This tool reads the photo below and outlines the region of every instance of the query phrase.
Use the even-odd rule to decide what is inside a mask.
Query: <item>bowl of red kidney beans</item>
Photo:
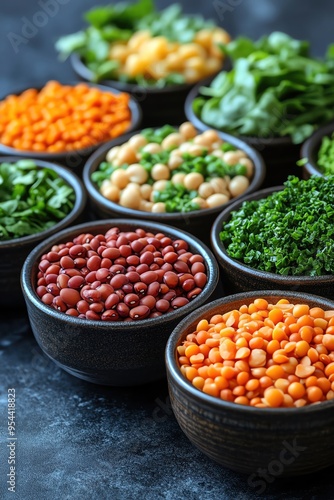
[[[46,355],[62,368],[73,375],[94,383],[116,386],[127,386],[143,384],[165,377],[164,351],[167,340],[174,327],[189,313],[221,294],[220,290],[218,265],[211,251],[196,237],[171,226],[141,220],[110,219],[85,223],[62,230],[46,240],[31,251],[22,268],[21,284],[33,333],[39,345]]]

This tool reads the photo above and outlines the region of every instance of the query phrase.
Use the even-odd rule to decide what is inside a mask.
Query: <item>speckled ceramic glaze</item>
[[[72,224],[80,222],[86,205],[86,194],[82,183],[76,175],[64,167],[40,160],[34,160],[37,165],[42,168],[50,168],[56,172],[74,189],[75,195],[75,201],[73,209],[66,217],[51,228],[39,233],[5,241],[0,241],[0,308],[9,306],[14,308],[20,305],[24,305],[24,302],[20,285],[20,276],[21,268],[27,256],[33,248],[45,239]],[[0,163],[5,162],[13,163],[19,160],[17,157],[0,157]]]
[[[300,145],[293,144],[289,137],[273,137],[264,138],[245,136],[237,136],[241,139],[260,152],[264,160],[267,167],[267,173],[262,187],[269,187],[281,184],[287,179],[288,175],[295,175],[300,177],[302,173],[302,169],[295,164],[299,159]],[[213,127],[204,123],[195,113],[192,106],[194,100],[199,94],[199,90],[201,86],[209,86],[213,78],[209,78],[200,85],[194,86],[190,91],[185,101],[185,113],[187,117],[199,130],[203,131]]]
[[[142,221],[134,221],[122,219],[114,219],[82,224],[62,231],[43,242],[30,253],[22,269],[21,280],[31,326],[36,339],[43,351],[62,368],[79,378],[95,383],[116,386],[128,386],[142,384],[160,379],[165,375],[164,352],[166,342],[172,330],[182,318],[213,298],[220,296],[218,265],[212,253],[198,240],[190,235],[169,226]],[[35,292],[37,268],[40,257],[54,244],[69,241],[83,232],[94,234],[104,233],[111,227],[116,226],[125,231],[132,231],[138,228],[157,233],[162,232],[173,239],[181,238],[188,242],[191,251],[202,255],[207,268],[208,282],[199,296],[182,308],[156,318],[130,322],[107,322],[83,319],[69,316],[43,304]]]
[[[110,148],[122,144],[128,140],[134,133],[124,136],[101,146],[87,161],[83,171],[83,181],[88,193],[89,201],[91,209],[95,217],[103,218],[116,217],[130,217],[134,219],[150,220],[154,222],[169,224],[195,235],[208,245],[209,243],[209,231],[215,219],[224,207],[228,206],[231,202],[223,206],[186,213],[154,213],[131,209],[122,206],[109,200],[100,193],[95,183],[91,180],[91,176],[98,168],[101,162],[105,160],[106,155]],[[250,193],[260,188],[264,180],[266,172],[265,165],[261,156],[256,150],[239,139],[229,135],[220,133],[221,137],[245,152],[254,163],[254,174],[249,186],[244,194]]]
[[[193,444],[212,459],[226,467],[249,475],[249,480],[260,486],[266,473],[272,481],[277,477],[299,475],[314,472],[334,464],[334,400],[299,408],[258,408],[227,402],[206,394],[195,388],[182,374],[178,365],[176,349],[190,332],[194,331],[199,320],[203,318],[209,319],[215,314],[222,314],[230,310],[237,309],[243,304],[249,304],[258,296],[273,302],[285,297],[289,300],[329,309],[334,309],[334,302],[315,295],[285,291],[255,291],[228,296],[210,303],[187,316],[173,331],[166,345],[166,361],[168,384],[172,407],[176,418],[181,428]]]
[[[18,150],[0,143],[0,153],[6,155],[43,160],[53,162],[59,163],[80,173],[84,164],[88,157],[99,147],[100,143],[87,148],[73,151],[60,152],[54,153],[38,152]],[[135,130],[140,126],[142,119],[142,111],[138,102],[132,95],[129,102],[129,106],[132,116],[131,123],[127,131],[128,132]],[[87,82],[87,85],[97,88],[105,92],[111,92],[115,94],[121,93],[118,89]],[[78,80],[73,82],[59,82],[63,84],[74,85],[80,83]],[[32,88],[32,87],[27,87],[12,93],[18,95],[19,95],[28,88]],[[32,86],[39,90],[43,88],[44,85]],[[1,96],[0,100],[6,99],[6,96]]]
[[[302,292],[312,293],[326,297],[329,299],[334,299],[334,275],[317,276],[313,277],[305,276],[286,276],[258,270],[250,267],[230,257],[227,253],[224,244],[220,241],[219,234],[221,232],[222,224],[230,219],[231,212],[239,209],[245,200],[249,201],[262,199],[283,188],[282,186],[277,186],[258,191],[244,197],[240,200],[235,202],[224,210],[217,218],[214,223],[211,230],[211,242],[212,248],[220,266],[221,272],[221,277],[227,289],[232,293],[246,291],[266,289],[275,290],[291,290]]]
[[[312,175],[323,176],[323,174],[320,170],[317,165],[317,156],[323,137],[327,136],[331,136],[334,131],[334,124],[332,121],[331,123],[318,129],[318,130],[303,143],[300,154],[301,158],[307,158],[307,163],[303,167],[304,178],[308,178]]]

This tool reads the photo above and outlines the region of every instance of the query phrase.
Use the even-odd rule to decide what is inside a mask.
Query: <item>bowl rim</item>
[[[8,249],[24,244],[31,244],[37,242],[42,239],[46,238],[63,229],[73,222],[84,210],[87,202],[87,195],[83,183],[76,173],[75,173],[66,167],[50,161],[43,160],[36,158],[26,158],[35,162],[36,165],[41,168],[48,168],[53,170],[69,185],[73,188],[75,196],[74,204],[72,209],[63,219],[59,221],[50,228],[34,234],[8,240],[0,241],[0,250],[4,249]],[[0,163],[15,163],[23,159],[16,156],[0,156]]]
[[[210,238],[213,251],[218,261],[227,263],[229,267],[230,267],[236,271],[240,271],[245,274],[255,276],[261,279],[274,279],[278,287],[281,282],[283,284],[288,279],[292,285],[301,285],[314,284],[317,280],[321,279],[322,283],[330,282],[334,280],[334,275],[304,276],[290,276],[282,275],[253,268],[233,258],[228,255],[224,244],[220,241],[219,234],[220,233],[223,220],[229,220],[231,212],[240,208],[244,201],[258,200],[266,197],[275,192],[280,191],[285,187],[283,186],[272,186],[249,194],[238,200],[230,205],[218,215],[211,228]]]
[[[323,401],[319,404],[309,405],[302,407],[260,408],[245,405],[241,405],[218,398],[205,393],[194,387],[182,374],[177,362],[176,348],[181,342],[185,336],[183,331],[189,324],[205,317],[210,317],[210,311],[215,307],[219,305],[224,305],[239,299],[266,298],[273,296],[281,296],[285,298],[294,297],[298,295],[300,299],[316,302],[317,301],[329,304],[329,307],[334,308],[334,301],[320,296],[304,292],[300,292],[280,290],[262,290],[256,291],[241,292],[223,297],[210,302],[189,314],[183,319],[179,323],[174,329],[167,340],[165,352],[165,361],[167,373],[167,378],[171,377],[172,381],[193,400],[204,403],[208,406],[215,406],[216,410],[228,411],[245,414],[249,413],[256,416],[275,415],[281,415],[291,416],[291,413],[296,411],[300,414],[313,414],[334,407],[334,400]]]
[[[210,85],[216,75],[214,77],[210,77],[201,82],[197,83],[189,92],[185,100],[184,109],[186,117],[194,124],[196,128],[203,131],[213,127],[202,121],[195,113],[192,106],[194,99],[199,96],[199,92],[201,87]],[[290,136],[283,136],[261,137],[240,135],[236,133],[226,132],[238,138],[256,148],[268,147],[273,146],[277,147],[284,146],[291,146],[294,145]],[[216,128],[217,131],[222,131],[224,130]]]
[[[112,140],[99,147],[87,160],[83,168],[82,177],[84,185],[90,198],[96,203],[112,213],[116,213],[122,216],[137,218],[145,218],[149,216],[149,220],[156,221],[164,220],[166,223],[178,220],[198,219],[202,217],[218,214],[226,205],[233,203],[233,200],[238,200],[247,193],[251,193],[260,187],[264,180],[266,175],[266,166],[263,158],[257,150],[239,138],[226,133],[217,131],[220,137],[238,148],[243,150],[252,161],[254,165],[254,173],[249,185],[245,192],[241,195],[227,202],[227,204],[216,207],[183,213],[182,212],[164,213],[155,213],[127,208],[109,200],[100,193],[96,185],[91,178],[91,174],[96,171],[100,163],[105,160],[107,151],[111,148],[125,143],[134,135],[140,134],[144,129],[133,131],[121,137]],[[163,125],[151,128],[158,129]],[[198,130],[199,134],[202,131]]]
[[[301,146],[300,156],[302,160],[306,157],[307,161],[302,167],[311,175],[324,176],[324,172],[317,166],[316,155],[318,153],[322,140],[326,136],[330,136],[334,131],[334,121],[320,127],[308,138],[304,142]]]
[[[123,330],[130,325],[137,325],[143,328],[153,326],[159,323],[167,323],[173,321],[205,303],[216,289],[219,281],[219,267],[214,255],[209,248],[196,237],[184,231],[168,225],[148,221],[116,218],[90,221],[66,228],[43,241],[30,252],[22,266],[20,279],[24,297],[35,307],[47,315],[61,321],[65,321],[76,326],[90,326],[105,331],[110,330],[110,334]],[[64,242],[67,237],[73,237],[87,231],[98,234],[99,228],[106,230],[110,227],[115,227],[121,225],[134,227],[157,233],[163,232],[175,239],[185,239],[194,252],[201,254],[206,264],[208,280],[201,294],[187,304],[167,314],[154,318],[147,318],[139,321],[125,322],[112,322],[100,320],[89,320],[71,316],[45,305],[37,295],[32,281],[37,269],[38,260],[45,251],[55,244]]]
[[[168,93],[173,93],[187,91],[193,87],[197,82],[192,83],[170,84],[163,87],[144,86],[134,83],[123,82],[119,80],[112,80],[106,79],[101,81],[102,85],[108,86],[136,95],[138,100],[144,100],[145,96],[150,94],[159,96]],[[91,82],[95,80],[92,72],[85,64],[80,56],[77,52],[73,52],[69,57],[72,68],[79,77],[86,81]],[[222,68],[225,61],[223,59],[222,64]],[[200,82],[205,80],[203,78]]]
[[[0,154],[7,155],[45,160],[56,161],[70,159],[71,156],[83,157],[87,157],[101,145],[103,145],[106,141],[104,142],[100,142],[94,145],[81,149],[50,153],[51,152],[39,152],[20,150],[5,145],[0,142]],[[129,106],[131,113],[131,122],[124,134],[125,134],[137,129],[142,120],[143,113],[140,105],[136,98],[129,94]],[[123,91],[119,89],[101,84],[87,81],[83,82],[79,80],[75,80],[65,81],[61,79],[55,80],[62,85],[74,86],[80,84],[85,84],[91,87],[97,88],[105,92],[116,94],[122,93]],[[41,90],[51,79],[50,79],[45,82],[33,84],[29,86],[19,87],[13,90],[13,92],[0,95],[0,102],[10,95],[20,95],[26,90],[32,89]]]

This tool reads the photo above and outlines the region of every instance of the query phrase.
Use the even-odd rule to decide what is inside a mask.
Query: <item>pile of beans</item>
[[[131,122],[131,114],[129,103],[130,96],[126,93],[114,94],[110,92],[104,92],[98,88],[90,87],[86,84],[82,83],[72,86],[62,84],[56,81],[50,81],[40,90],[31,88],[18,95],[10,95],[0,103],[0,142],[5,145],[16,149],[50,153],[83,149],[119,136],[128,129]]]
[[[123,232],[117,227],[112,227],[104,234],[81,234],[71,241],[53,246],[40,260],[36,291],[42,302],[66,314],[92,320],[113,321],[129,321],[156,317],[184,306],[199,295],[207,282],[207,275],[203,257],[189,251],[188,243],[182,239],[174,240],[162,233],[154,234],[139,228],[134,231]]]
[[[99,166],[107,172],[100,186],[100,193],[109,200],[131,209],[156,213],[185,211],[182,199],[187,198],[191,203],[191,210],[213,208],[227,203],[230,199],[243,194],[249,186],[254,168],[253,162],[244,151],[238,150],[223,140],[215,130],[208,130],[200,134],[190,122],[184,122],[178,129],[174,129],[166,136],[159,134],[159,129],[153,135],[150,143],[145,130],[133,136],[125,143],[110,149],[106,156],[106,161]],[[92,174],[93,181],[103,178],[98,170]],[[173,186],[180,186],[182,191],[180,195],[173,191]],[[160,200],[161,194],[165,202]]]
[[[273,407],[300,407],[334,399],[334,310],[324,310],[319,307],[310,307],[306,304],[292,304],[286,299],[281,299],[275,304],[271,304],[261,297],[249,305],[243,305],[237,310],[231,310],[223,314],[215,314],[209,321],[202,319],[197,325],[196,331],[187,335],[186,340],[177,349],[181,372],[197,388],[205,393],[229,402],[262,408]]]

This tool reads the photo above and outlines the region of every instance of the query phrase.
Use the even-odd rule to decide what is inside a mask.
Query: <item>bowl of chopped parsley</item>
[[[45,161],[33,159],[18,159],[14,157],[0,157],[0,290],[0,307],[15,307],[24,303],[20,284],[20,276],[21,268],[26,257],[35,246],[46,238],[80,220],[86,205],[86,196],[82,183],[74,173],[64,167]]]
[[[320,128],[310,137],[304,142],[301,148],[301,157],[299,164],[303,167],[304,175],[306,178],[312,175],[334,175],[334,122]]]
[[[317,294],[333,300],[334,295],[334,176],[313,176],[305,180],[290,175],[284,185],[264,189],[244,197],[227,207],[217,218],[212,226],[211,237],[212,247],[221,267],[223,282],[232,292],[268,289],[292,290]]]

